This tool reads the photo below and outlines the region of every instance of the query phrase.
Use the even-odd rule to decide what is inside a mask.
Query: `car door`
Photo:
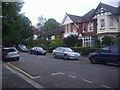
[[[59,57],[63,57],[63,48],[59,48],[58,52],[57,53]]]
[[[56,56],[58,56],[59,58],[60,54],[60,48],[56,48],[54,54],[55,52]]]
[[[120,47],[116,46],[111,46],[110,48],[110,52],[109,56],[110,58],[109,62],[116,63],[120,60]]]
[[[95,56],[97,60],[98,59],[99,61],[106,62],[109,60],[109,47],[105,47],[103,48],[102,48],[97,52]]]

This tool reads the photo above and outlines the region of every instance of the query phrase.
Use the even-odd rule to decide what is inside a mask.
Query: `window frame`
[[[93,31],[93,23],[88,23],[88,31]]]
[[[101,18],[103,19],[100,19],[100,28],[105,28],[105,18]],[[102,22],[102,20],[103,20],[103,21]]]

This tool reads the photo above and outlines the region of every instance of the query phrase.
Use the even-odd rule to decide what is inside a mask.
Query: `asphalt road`
[[[118,70],[120,68],[115,65],[110,65],[112,64],[107,65],[97,64],[91,64],[88,59],[87,57],[81,57],[80,60],[71,60],[57,59],[53,58],[51,54],[49,52],[46,56],[40,55],[33,55],[26,53],[21,53],[20,55],[21,57],[19,61],[3,62],[3,67],[9,69],[10,72],[12,72],[28,83],[23,85],[25,86],[20,86],[18,87],[25,88],[65,88],[104,88],[113,89],[118,88],[119,84],[118,79],[119,81],[118,75],[119,77]],[[5,75],[3,77],[3,88],[7,82],[6,82],[4,77]],[[3,68],[3,74],[7,74],[6,73]],[[17,82],[19,83],[21,82],[18,78]],[[13,78],[13,81],[16,80],[16,78]],[[10,75],[7,77],[11,77]],[[13,85],[12,83],[11,85]],[[14,86],[13,87],[14,89]]]

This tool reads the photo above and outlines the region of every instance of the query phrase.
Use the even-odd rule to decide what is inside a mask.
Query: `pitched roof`
[[[71,20],[75,23],[81,23],[85,22],[90,21],[92,20],[92,16],[95,10],[93,9],[87,13],[83,16],[80,16],[68,14],[66,15],[69,16]]]
[[[100,3],[96,9],[94,13],[99,9],[102,7],[104,8],[111,13],[115,15],[118,15],[119,14],[118,9],[117,7],[114,7],[106,4]]]
[[[106,9],[108,11],[115,15],[116,15],[120,14],[120,12],[117,10],[120,10],[120,6],[119,8],[111,6],[106,4],[100,3],[97,7],[96,9],[93,9],[89,11],[89,12],[82,16],[73,15],[69,14],[66,15],[69,16],[70,19],[75,23],[81,23],[89,21],[90,21],[94,20],[92,19],[94,15],[97,11],[99,9],[102,7]]]
[[[82,17],[80,16],[68,14],[66,15],[69,16],[70,19],[75,23],[81,22],[82,21]]]
[[[41,35],[43,36],[51,36],[57,34],[63,33],[64,31],[64,26],[61,27],[53,30],[46,31],[46,32]]]
[[[82,22],[85,22],[93,20],[92,17],[95,10],[96,9],[92,9],[92,10],[85,14],[82,18]]]

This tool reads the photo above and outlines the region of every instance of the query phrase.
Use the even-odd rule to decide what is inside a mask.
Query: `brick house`
[[[120,9],[120,7],[115,7],[101,3],[96,7],[98,8],[94,9],[93,9],[87,13],[83,16],[78,16],[65,13],[67,14],[65,15],[61,24],[65,26],[64,38],[65,38],[70,35],[77,35],[80,37],[77,39],[81,40],[79,42],[79,46],[85,47],[88,46],[94,46],[95,44],[95,39],[99,39],[102,42],[103,37],[105,36],[116,37],[120,37],[120,28],[118,28],[118,27],[120,23],[119,21],[120,17],[120,12],[117,11]]]
[[[78,45],[79,46],[83,47],[90,46],[90,47],[95,45],[95,40],[98,39],[102,42],[104,40],[102,40],[104,36],[116,37],[120,37],[120,1],[119,3],[119,7],[114,7],[106,4],[100,3],[99,4],[96,9],[93,9],[84,15],[82,16],[73,15],[69,14],[66,13],[61,23],[61,27],[57,29],[51,30],[53,31],[48,31],[43,34],[43,36],[45,36],[47,40],[54,40],[56,34],[60,36],[61,39],[63,39],[71,35],[78,35],[79,42]]]
[[[94,43],[96,31],[96,21],[93,19],[92,18],[93,12],[95,11],[93,8],[92,10],[88,12],[88,13],[81,17],[82,16],[78,16],[69,14],[66,13],[66,14],[61,24],[65,26],[64,38],[65,38],[70,35],[78,35],[79,37],[79,46],[85,47],[86,46],[94,46]]]

